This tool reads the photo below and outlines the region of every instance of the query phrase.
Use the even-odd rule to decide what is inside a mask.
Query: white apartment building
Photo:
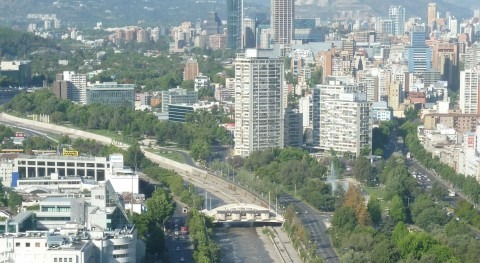
[[[377,101],[387,101],[388,96],[389,94],[390,84],[392,80],[391,71],[390,69],[381,69],[378,73],[379,84],[378,91],[378,97]]]
[[[86,104],[87,102],[87,98],[86,94],[87,88],[87,76],[86,74],[82,74],[76,73],[72,71],[64,71],[63,74],[63,80],[68,82],[68,94],[70,94],[70,100],[77,103]]]
[[[0,180],[2,185],[7,187],[11,187],[12,181],[12,174],[14,166],[14,164],[12,160],[6,159],[0,159]]]
[[[460,72],[460,93],[459,106],[462,112],[462,113],[477,114],[479,113],[479,105],[480,101],[479,99],[480,93],[479,95],[480,83],[480,67],[475,67],[470,69],[466,69]]]
[[[480,65],[480,45],[479,43],[475,43],[470,46],[471,47],[466,47],[466,51],[464,55],[463,56],[463,60],[465,65],[465,69],[470,69]]]
[[[303,122],[303,129],[311,128],[312,108],[312,94],[308,94],[303,97],[299,99],[299,104],[298,102],[299,108],[299,112],[302,113],[303,119],[302,124]]]
[[[319,102],[319,125],[314,127],[319,129],[317,141],[319,149],[325,152],[332,150],[338,153],[348,153],[354,156],[358,156],[362,148],[369,147],[371,150],[372,138],[372,128],[370,116],[371,107],[372,103],[366,100],[365,87],[360,85],[347,85],[340,83],[333,83],[329,85],[317,85],[316,88],[320,94]],[[314,137],[314,143],[316,142]]]
[[[247,49],[245,54],[239,54],[234,62],[235,68],[235,155],[247,156],[253,151],[277,148],[283,148],[284,144],[284,122],[283,83],[284,75],[283,60],[278,58],[272,58],[270,50]]]
[[[378,100],[378,94],[379,80],[377,76],[373,76],[369,74],[361,77],[359,82],[363,83],[366,87],[366,91],[367,101],[372,102],[374,102]]]
[[[207,89],[210,88],[210,80],[208,76],[204,76],[204,75],[200,73],[200,74],[195,77],[194,82],[194,91],[198,92],[200,89],[207,88]]]
[[[390,121],[392,118],[392,110],[389,109],[388,106],[387,102],[383,101],[378,101],[380,102],[374,102],[372,105],[372,115],[371,113],[372,120],[377,121]]]

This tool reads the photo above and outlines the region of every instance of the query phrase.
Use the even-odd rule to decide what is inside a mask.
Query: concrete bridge
[[[279,224],[283,224],[284,220],[283,216],[270,209],[253,204],[241,203],[234,203],[221,206],[214,209],[201,211],[206,215],[214,218],[214,223],[240,222],[259,223]]]

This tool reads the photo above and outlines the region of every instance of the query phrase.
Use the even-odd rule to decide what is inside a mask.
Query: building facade
[[[78,263],[85,262],[106,262],[110,263],[129,262],[143,262],[145,250],[143,243],[137,239],[137,231],[131,224],[125,211],[123,201],[114,190],[112,185],[108,181],[91,190],[91,197],[48,197],[40,202],[39,209],[35,211],[22,212],[13,219],[7,222],[8,227],[5,232],[0,238],[0,260],[7,262],[74,262]],[[30,220],[29,224],[21,223]]]
[[[109,105],[117,107],[122,106],[126,106],[134,108],[135,104],[135,89],[133,84],[118,84],[115,82],[107,82],[100,84],[96,84],[92,87],[87,88],[87,104],[98,104]]]
[[[403,36],[405,32],[405,8],[401,6],[391,6],[389,9],[389,17],[392,22],[392,30],[391,30],[394,36]]]
[[[426,34],[424,26],[416,26],[410,34],[410,44],[405,50],[405,58],[408,65],[408,71],[412,73],[421,73],[432,70],[432,51],[430,47],[425,44]]]
[[[480,106],[479,92],[480,88],[480,67],[474,67],[476,68],[467,69],[460,72],[460,93],[459,106],[463,114],[478,114]]]
[[[18,86],[22,87],[26,87],[30,86],[31,82],[31,61],[25,60],[18,60],[14,61],[0,61],[0,76],[4,76],[9,78],[15,82]]]
[[[317,85],[315,89],[318,96],[313,96],[314,109],[313,113],[314,117],[313,131],[314,137],[314,146],[324,152],[329,152],[331,149],[338,153],[350,154],[352,156],[358,156],[363,148],[367,147],[371,148],[372,141],[371,108],[372,103],[367,101],[365,91],[365,87],[360,85],[348,85],[337,82],[330,83],[325,85]],[[314,98],[317,97],[318,101]]]
[[[283,93],[284,65],[283,60],[279,58],[273,58],[270,50],[265,50],[247,49],[245,54],[239,54],[234,62],[235,68],[235,155],[247,156],[253,151],[277,148],[283,148],[284,144],[284,123],[283,116],[284,112],[283,97]]]
[[[192,105],[198,101],[198,94],[196,91],[192,91],[185,89],[177,88],[173,88],[175,89],[170,89],[167,91],[162,91],[162,111],[164,112],[168,112],[168,105],[171,104],[181,104]]]
[[[284,145],[294,147],[301,147],[303,144],[303,115],[298,110],[294,109],[286,108],[285,113],[284,122],[285,120],[284,129],[285,133],[284,138]]]
[[[196,59],[190,59],[186,61],[183,74],[183,80],[193,80],[198,76],[199,72],[199,68],[198,63]]]
[[[270,18],[272,34],[273,42],[277,44],[284,45],[290,45],[293,38],[294,32],[294,21],[295,17],[294,14],[295,10],[294,5],[294,0],[271,0],[271,20]]]
[[[243,25],[242,27],[243,19],[243,0],[227,0],[227,48],[235,50],[239,50],[243,49],[243,39],[242,35]]]
[[[20,156],[14,160],[14,166],[18,173],[18,179],[44,177],[55,173],[62,177],[65,176],[79,176],[83,177],[85,176],[90,177],[98,181],[104,181],[105,179],[107,164],[107,158],[103,157],[82,157],[60,156],[42,156]]]

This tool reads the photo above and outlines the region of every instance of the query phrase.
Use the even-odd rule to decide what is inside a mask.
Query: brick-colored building
[[[447,128],[452,128],[459,132],[463,132],[461,133],[472,131],[476,131],[476,128],[480,120],[480,114],[466,114],[456,113],[442,114],[437,113],[433,114],[426,114],[424,117],[424,126],[426,130],[432,130],[436,129],[437,124],[443,124]]]

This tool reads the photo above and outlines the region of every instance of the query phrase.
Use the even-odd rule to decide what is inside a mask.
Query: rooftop
[[[55,160],[76,161],[91,161],[102,162],[106,162],[107,158],[105,157],[83,157],[69,156],[53,155],[55,156],[47,155],[34,156],[32,155],[20,155],[19,154],[18,159],[40,160]]]

